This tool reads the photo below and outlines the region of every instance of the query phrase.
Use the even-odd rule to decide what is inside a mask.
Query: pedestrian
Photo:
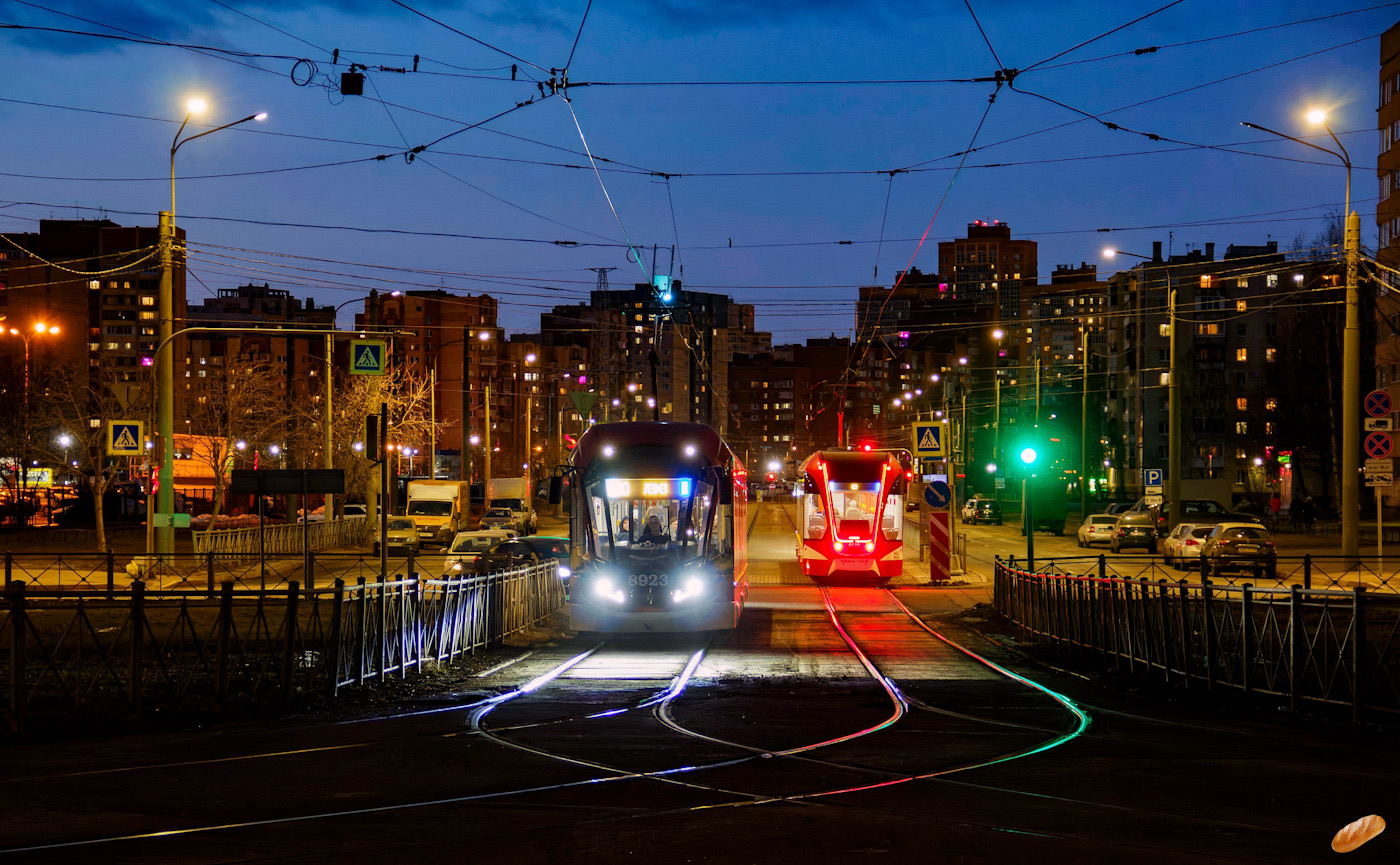
[[[1311,532],[1316,518],[1316,506],[1311,496],[1307,496],[1303,503],[1303,520],[1307,531]]]
[[[1282,502],[1280,496],[1276,490],[1270,500],[1269,505],[1271,520],[1271,529],[1277,532],[1279,514]]]

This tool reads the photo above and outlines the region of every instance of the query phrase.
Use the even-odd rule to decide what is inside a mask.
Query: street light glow
[[[1326,110],[1315,108],[1306,112],[1306,118],[1310,124],[1319,125],[1325,123],[1327,115]]]
[[[995,328],[992,333],[993,338],[997,340],[1001,340],[1005,336],[1005,332],[1000,328]]]
[[[197,97],[189,99],[186,106],[189,114],[202,114],[207,108],[207,102],[202,98]]]
[[[261,121],[266,119],[268,115],[267,112],[261,112],[254,115],[253,119],[256,121]]]

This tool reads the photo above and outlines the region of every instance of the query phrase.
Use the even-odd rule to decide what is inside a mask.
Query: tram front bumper
[[[590,632],[646,633],[661,633],[718,630],[727,630],[736,627],[740,610],[740,604],[730,597],[715,601],[671,608],[625,608],[585,599],[571,599],[568,605],[571,630]]]

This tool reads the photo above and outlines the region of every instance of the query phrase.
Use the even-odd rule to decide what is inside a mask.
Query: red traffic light
[[[869,443],[862,445],[862,450],[867,452],[872,450],[872,446]]]
[[[770,471],[767,475],[767,481],[771,481],[775,480],[775,474],[771,472]]]

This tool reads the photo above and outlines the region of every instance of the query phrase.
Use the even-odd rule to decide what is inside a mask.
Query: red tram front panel
[[[803,490],[798,499],[798,556],[804,575],[813,577],[860,578],[882,581],[902,574],[904,505],[907,483],[905,471],[895,456],[885,451],[819,451],[802,464]]]

